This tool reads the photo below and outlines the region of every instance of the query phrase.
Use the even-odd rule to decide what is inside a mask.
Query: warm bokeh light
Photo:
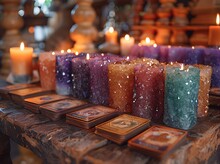
[[[149,37],[148,36],[145,40],[147,44],[150,44],[151,41]]]
[[[52,52],[52,55],[55,55],[55,52]]]
[[[216,17],[216,24],[219,25],[220,23],[219,12]]]
[[[87,52],[86,59],[89,60],[90,58],[90,56]]]
[[[68,48],[67,53],[71,53],[72,52],[70,48],[69,50]]]
[[[61,50],[62,55],[65,51],[63,50]]]

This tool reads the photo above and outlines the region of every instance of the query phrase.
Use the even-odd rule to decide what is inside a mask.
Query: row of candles
[[[47,52],[40,55],[40,66],[41,84],[44,89],[55,89],[57,94],[68,95],[81,99],[86,99],[95,104],[109,105],[120,112],[130,113],[134,115],[150,119],[156,122],[164,121],[164,123],[170,126],[182,129],[191,129],[196,123],[197,117],[202,117],[207,115],[210,84],[212,70],[210,66],[200,65],[189,66],[177,63],[173,64],[161,64],[156,59],[142,58],[132,60],[109,54],[90,54],[56,53]]]

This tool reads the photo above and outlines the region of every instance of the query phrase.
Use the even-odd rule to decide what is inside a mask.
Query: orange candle
[[[56,53],[54,52],[43,52],[45,53],[41,53],[39,57],[39,68],[41,80],[41,87],[45,89],[51,90],[55,90],[55,67],[56,59],[55,57]]]
[[[25,47],[23,41],[20,45],[20,47],[14,47],[10,48],[10,54],[12,70],[12,73],[15,79],[16,80],[16,78],[20,78],[18,79],[17,80],[20,81],[25,82],[26,80],[30,80],[32,73],[32,62],[33,48],[29,47]]]
[[[219,46],[220,44],[220,28],[219,24],[220,24],[219,14],[217,14],[216,19],[216,25],[218,26],[210,26],[209,29],[209,35],[208,44],[212,46]]]
[[[117,44],[117,42],[118,32],[113,29],[115,28],[111,27],[109,29],[105,34],[106,42],[113,44]]]

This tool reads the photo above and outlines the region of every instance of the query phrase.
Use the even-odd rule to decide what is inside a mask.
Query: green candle
[[[165,92],[165,104],[164,119],[164,123],[169,126],[181,129],[185,129],[186,130],[191,128],[196,124],[197,120],[197,116],[198,96],[200,77],[200,70],[197,68],[190,66],[186,68],[184,68],[170,67],[166,68]]]

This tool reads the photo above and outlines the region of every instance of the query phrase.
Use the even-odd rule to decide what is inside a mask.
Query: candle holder
[[[96,15],[95,11],[94,10],[91,5],[92,4],[92,0],[77,0],[77,4],[75,8],[72,11],[72,16],[73,20],[76,24],[72,26],[72,27],[70,30],[70,36],[72,40],[76,42],[73,48],[73,51],[84,52],[92,53],[96,51],[93,41],[96,40],[98,33],[96,28],[92,25],[95,19]]]

